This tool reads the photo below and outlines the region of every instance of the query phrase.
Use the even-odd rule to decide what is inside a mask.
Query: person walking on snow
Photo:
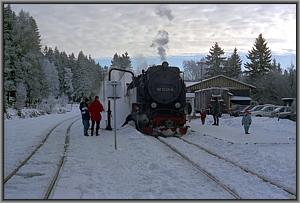
[[[205,123],[206,114],[205,109],[202,109],[200,113],[200,116],[202,123],[203,126]]]
[[[102,105],[99,100],[99,97],[97,96],[95,96],[95,100],[91,103],[89,107],[89,111],[91,115],[92,126],[91,127],[91,136],[93,136],[95,121],[96,123],[96,136],[100,135],[99,134],[98,132],[99,132],[101,117],[101,112],[105,110],[104,109]]]
[[[218,127],[219,123],[220,107],[220,104],[218,100],[218,97],[215,97],[215,100],[212,106],[212,113],[214,121],[215,122],[211,125],[217,125]]]
[[[90,125],[89,121],[90,119],[90,115],[88,109],[88,102],[89,100],[85,97],[83,97],[82,102],[81,102],[79,107],[81,112],[82,117],[82,121],[84,128],[84,136],[88,136],[88,130]]]
[[[250,127],[252,121],[250,113],[248,110],[246,110],[244,115],[242,119],[242,125],[244,126],[245,134],[251,134],[247,131],[249,131],[249,127]]]

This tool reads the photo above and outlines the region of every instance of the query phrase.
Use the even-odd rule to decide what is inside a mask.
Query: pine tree
[[[72,79],[73,81],[73,76],[72,69],[73,63],[69,57],[66,54],[64,55],[66,62],[64,70],[64,88],[65,92],[64,92],[67,96],[69,100],[73,100],[72,99],[74,95],[74,89]]]
[[[212,77],[221,74],[223,74],[223,68],[225,64],[225,57],[221,56],[225,53],[224,52],[219,46],[217,42],[216,42],[214,46],[210,49],[209,53],[206,57],[206,64],[209,65],[208,72],[207,70],[206,77]]]
[[[290,97],[295,97],[296,99],[297,95],[297,72],[294,65],[292,63],[288,69],[288,82],[289,80],[288,86],[290,89],[291,90],[289,98]]]
[[[111,67],[116,68],[121,68],[121,61],[119,55],[116,53],[115,53],[112,60],[111,61]]]
[[[122,54],[121,60],[122,68],[124,68],[128,70],[132,70],[132,67],[131,60],[127,52],[124,53],[126,54]]]
[[[281,64],[276,62],[276,59],[274,58],[271,65],[271,69],[274,73],[274,71],[281,73],[282,73]]]
[[[129,70],[133,71],[132,70],[131,60],[127,52],[124,52],[126,53],[121,55],[121,56],[116,53],[115,53],[111,62],[112,63],[111,67],[113,68],[117,68]],[[118,77],[119,78],[115,80],[119,80],[124,74],[124,72],[119,72]]]
[[[44,74],[46,79],[47,85],[47,96],[56,97],[54,98],[58,97],[59,93],[59,83],[58,72],[56,66],[55,67],[54,63],[51,63],[48,58],[44,57],[41,61],[42,66]]]
[[[254,46],[250,52],[249,50],[247,57],[250,61],[245,64],[245,69],[247,69],[245,72],[249,77],[250,80],[254,79],[260,75],[263,75],[267,73],[272,69],[271,62],[272,55],[271,54],[271,50],[267,47],[267,43],[265,39],[261,36],[263,35],[261,34],[256,38]]]
[[[185,78],[183,79],[191,81],[195,81],[199,80],[200,77],[198,65],[194,60],[191,60],[187,61],[183,61],[184,74]]]
[[[235,78],[239,78],[240,74],[241,74],[241,70],[242,60],[241,61],[240,57],[237,52],[237,49],[235,48],[233,53],[227,60],[227,62],[224,68],[224,75],[228,76],[229,77]]]
[[[16,20],[16,18],[15,14],[11,9],[10,5],[8,4],[5,8],[4,6],[3,15],[4,19],[3,20],[3,31],[4,53],[4,96],[5,94],[4,102],[4,111],[8,106],[12,105],[12,100],[14,100],[13,96],[15,96],[16,86],[15,76],[16,72],[16,66],[18,59],[17,49],[17,45],[14,41],[14,38],[13,38]]]

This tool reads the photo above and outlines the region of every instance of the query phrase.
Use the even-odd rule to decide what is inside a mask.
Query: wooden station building
[[[225,112],[235,104],[245,105],[249,105],[251,101],[251,92],[257,87],[237,80],[223,75],[217,75],[219,76],[212,77],[192,84],[187,86],[187,93],[195,93],[194,107],[196,112],[198,112],[202,109],[207,109],[214,97],[219,97],[219,101],[221,102],[222,106],[222,111]]]

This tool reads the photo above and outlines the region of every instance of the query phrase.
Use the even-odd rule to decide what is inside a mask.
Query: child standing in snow
[[[200,116],[202,123],[203,126],[205,123],[206,114],[205,109],[202,109],[200,113]]]
[[[252,121],[250,113],[248,110],[246,110],[244,115],[242,119],[242,125],[244,126],[245,134],[250,134],[248,131]]]

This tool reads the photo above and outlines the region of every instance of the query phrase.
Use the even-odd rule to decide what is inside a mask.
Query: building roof
[[[202,89],[195,91],[195,93],[209,90],[215,90],[216,89],[229,91],[229,89],[224,87],[211,87],[203,89]]]
[[[240,83],[251,88],[257,89],[256,88],[256,87],[252,85],[242,82],[236,79],[234,79],[224,75],[218,75],[216,76],[202,80],[194,83],[193,81],[193,83],[189,83],[189,86],[188,84],[185,86],[190,87],[191,87],[198,84],[209,81],[210,80],[222,77],[227,79],[233,81]]]
[[[200,83],[198,82],[200,81],[193,82],[189,82],[185,81],[186,87],[192,86],[192,85]]]
[[[253,100],[249,97],[243,96],[233,96],[229,99],[235,101],[246,101]]]

